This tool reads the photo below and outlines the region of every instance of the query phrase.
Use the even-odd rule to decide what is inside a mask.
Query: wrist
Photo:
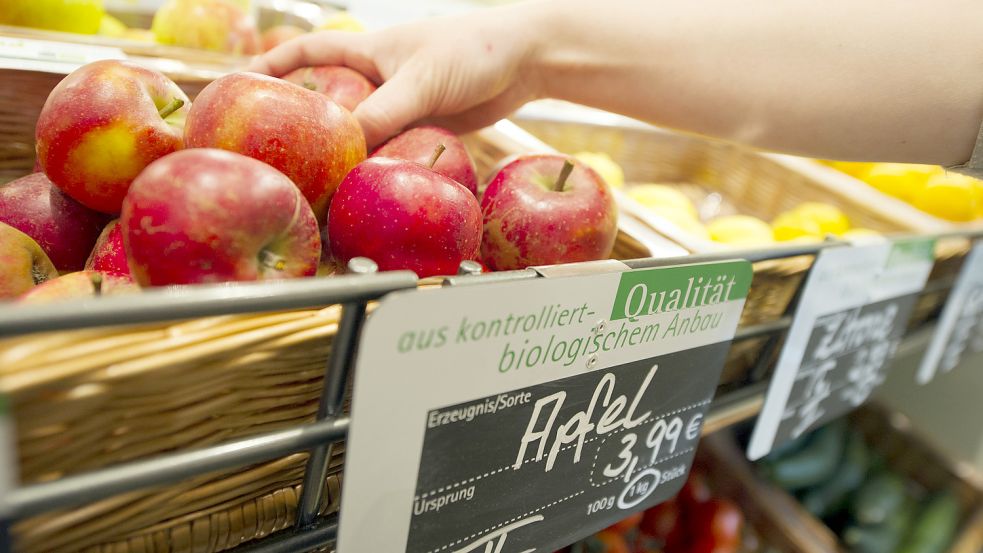
[[[556,27],[563,24],[564,10],[561,4],[566,1],[545,0],[538,2],[528,2],[512,7],[511,13],[508,25],[517,31],[513,36],[518,37],[521,53],[518,68],[518,77],[535,99],[555,97],[549,86],[552,69],[551,61],[554,57],[553,51],[558,47]]]

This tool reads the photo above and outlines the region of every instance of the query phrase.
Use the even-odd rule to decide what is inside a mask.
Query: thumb
[[[404,128],[430,114],[430,92],[424,88],[429,81],[425,76],[405,66],[356,107],[353,113],[361,125],[366,139],[367,145],[371,148],[399,132]]]

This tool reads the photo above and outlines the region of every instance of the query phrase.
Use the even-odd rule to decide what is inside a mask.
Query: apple
[[[260,37],[254,19],[241,7],[234,2],[227,0],[170,0],[161,6],[155,14],[151,26],[157,42],[161,44],[202,49],[238,55],[251,55],[260,53]]]
[[[609,257],[617,234],[617,207],[609,187],[594,170],[570,157],[553,154],[522,155],[503,167],[491,180],[482,197],[483,225],[482,260],[492,270],[512,270],[532,266],[597,260]]]
[[[343,107],[351,111],[378,88],[372,82],[359,72],[345,66],[318,66],[295,69],[281,78],[327,96]]]
[[[102,273],[98,271],[84,270],[63,275],[45,282],[29,290],[18,298],[18,302],[29,303],[48,303],[70,299],[106,295],[115,295],[140,291],[139,287],[128,277]]]
[[[36,128],[36,148],[41,167],[54,184],[68,195],[89,208],[109,214],[117,214],[131,182],[150,162],[183,147],[183,129],[190,102],[182,90],[163,74],[128,61],[104,60],[85,65],[64,78],[50,93],[41,111]]]
[[[242,155],[217,149],[190,149],[174,153],[151,164],[135,181],[124,202],[120,221],[129,268],[134,279],[143,286],[275,279],[315,275],[320,257],[319,229],[314,214],[296,186],[283,174],[266,164]]]
[[[279,79],[252,73],[236,73],[216,79],[200,92],[188,116],[185,137],[188,147],[219,148],[243,154],[267,163],[282,172],[293,181],[307,199],[319,221],[323,223],[331,196],[347,173],[366,157],[365,139],[360,126],[351,113],[322,95]]]
[[[57,270],[39,245],[27,235],[13,227],[0,222],[0,298],[11,298],[16,297],[26,292],[35,286],[58,276]]]
[[[85,270],[95,270],[106,274],[124,276],[128,277],[131,275],[128,264],[123,239],[122,229],[118,219],[110,222],[103,230],[99,236],[84,266]]]
[[[455,274],[461,261],[476,259],[479,252],[481,235],[481,211],[474,194],[459,183],[431,169],[440,153],[439,147],[428,166],[409,161],[375,157],[360,163],[343,180],[331,204],[328,220],[328,233],[331,250],[338,264],[344,268],[352,257],[368,257],[377,263],[380,270],[412,269],[420,277]]]
[[[447,149],[432,168],[437,172],[456,181],[476,195],[478,190],[475,165],[463,143],[454,133],[444,128],[433,126],[423,126],[408,130],[394,137],[374,150],[370,157],[380,156],[411,161],[426,164],[437,146],[441,144]]]
[[[0,5],[0,25],[12,25],[83,34],[95,34],[99,29],[104,13],[103,0],[1,0]]]
[[[76,271],[81,269],[101,230],[108,220],[108,216],[85,207],[58,190],[43,173],[35,173],[0,186],[0,221],[19,229],[37,242],[60,271]]]
[[[281,44],[299,36],[306,34],[305,30],[293,25],[279,25],[268,29],[261,34],[261,45],[264,52],[268,51]]]

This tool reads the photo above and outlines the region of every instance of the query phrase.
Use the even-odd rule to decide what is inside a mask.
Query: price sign
[[[939,319],[936,331],[918,370],[916,377],[919,384],[927,384],[939,373],[949,372],[958,365],[965,351],[983,352],[983,243],[977,243],[972,249],[964,262],[959,275]]]
[[[907,326],[919,292],[923,289],[934,262],[934,241],[919,239],[862,246],[842,247],[823,250],[817,258],[803,289],[802,296],[749,444],[748,455],[753,461],[765,456],[775,447],[856,408],[884,381],[891,360]]]
[[[356,369],[351,429],[348,444],[338,551],[397,551],[420,553],[552,551],[675,494],[685,481],[714,391],[744,304],[752,274],[747,261],[727,262],[401,293],[387,296],[366,324]]]
[[[106,59],[127,59],[125,54],[120,48],[101,46],[0,36],[0,68],[63,74],[67,74],[88,63]]]

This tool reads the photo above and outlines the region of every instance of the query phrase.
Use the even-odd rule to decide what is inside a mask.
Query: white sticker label
[[[817,258],[802,291],[802,296],[749,444],[748,458],[755,460],[767,455],[773,448],[849,411],[866,401],[885,378],[887,369],[905,330],[919,292],[923,289],[934,262],[934,241],[919,239],[899,242],[825,249]]]
[[[938,322],[936,331],[917,372],[917,381],[921,384],[927,384],[940,373],[947,373],[957,366],[966,351],[979,352],[983,351],[983,243],[977,243],[971,250],[964,262],[959,275],[951,291]]]

